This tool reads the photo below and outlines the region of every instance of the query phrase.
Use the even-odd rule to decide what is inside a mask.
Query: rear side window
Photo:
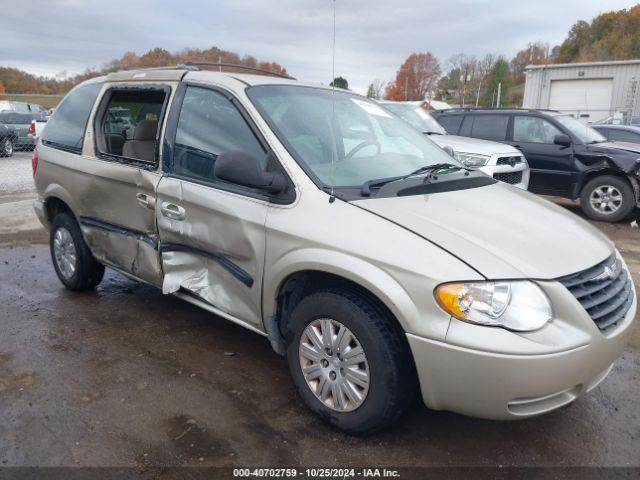
[[[43,143],[52,147],[57,148],[74,153],[81,153],[84,136],[88,120],[90,114],[99,92],[102,87],[101,83],[93,83],[77,88],[69,93],[58,107],[49,121],[43,135]]]
[[[461,124],[464,117],[463,115],[444,115],[437,118],[438,121],[447,132],[449,134],[453,135],[457,135]]]
[[[173,162],[173,172],[179,175],[209,182],[223,182],[215,177],[214,168],[217,157],[224,152],[232,150],[241,150],[250,154],[266,163],[266,152],[236,107],[222,94],[213,90],[197,87],[187,87],[176,132]]]
[[[473,115],[473,125],[471,131],[471,137],[488,140],[497,141],[505,141],[507,137],[507,129],[509,121],[509,115]]]
[[[155,166],[156,162],[160,127],[165,103],[169,93],[168,87],[154,87],[145,85],[144,87],[132,88],[127,87],[110,89],[105,95],[96,116],[96,140],[99,156],[104,159],[146,166]]]

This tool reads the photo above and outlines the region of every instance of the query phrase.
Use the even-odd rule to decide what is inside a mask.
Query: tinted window
[[[216,91],[197,87],[189,87],[185,94],[176,133],[173,163],[173,171],[179,174],[207,181],[223,182],[215,178],[214,171],[215,160],[223,152],[233,150],[242,150],[266,163],[266,153],[237,108],[224,96]]]
[[[563,133],[544,118],[529,116],[515,116],[514,121],[513,142],[553,144],[555,136]]]
[[[469,136],[476,138],[497,141],[505,141],[507,136],[507,130],[509,119],[509,115],[473,115],[474,120],[471,135]]]
[[[68,94],[56,110],[47,124],[43,137],[43,142],[48,145],[77,153],[81,153],[88,118],[102,85],[98,83],[94,83],[77,88]]]
[[[438,117],[437,118],[438,122],[449,134],[453,135],[457,135],[461,124],[464,117],[463,115],[443,115]]]
[[[618,141],[636,143],[640,143],[640,134],[628,131],[615,129],[611,129],[608,136],[611,140]]]
[[[472,128],[474,121],[474,116],[470,115],[465,116],[458,135],[463,136],[470,137],[472,134]]]

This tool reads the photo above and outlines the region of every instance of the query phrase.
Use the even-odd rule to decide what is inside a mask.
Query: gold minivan
[[[580,218],[549,202],[462,165],[420,133],[372,101],[348,91],[307,84],[273,75],[252,75],[207,71],[192,66],[112,73],[80,84],[65,97],[46,127],[33,158],[39,218],[49,227],[53,265],[62,283],[71,290],[92,289],[102,280],[105,266],[159,288],[268,338],[275,351],[286,356],[294,383],[307,406],[332,424],[351,433],[368,434],[394,422],[418,392],[428,407],[492,419],[526,418],[560,408],[601,383],[622,351],[636,313],[636,292],[624,261],[608,239]]]

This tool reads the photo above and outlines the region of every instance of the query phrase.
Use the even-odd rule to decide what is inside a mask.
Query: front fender
[[[405,289],[391,276],[383,270],[359,258],[341,252],[312,248],[306,248],[293,251],[280,258],[266,269],[263,296],[263,310],[265,319],[276,315],[278,293],[285,279],[292,274],[302,271],[315,271],[329,273],[342,277],[359,285],[371,292],[393,313],[405,331],[411,331],[411,325],[417,324],[420,320],[420,314],[416,306]]]

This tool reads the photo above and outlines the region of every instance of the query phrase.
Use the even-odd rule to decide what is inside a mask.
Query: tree
[[[379,79],[375,79],[369,86],[367,92],[367,97],[373,99],[378,100],[382,98],[384,87],[384,82]]]
[[[416,100],[423,100],[427,98],[434,92],[441,74],[441,69],[438,59],[429,52],[424,53],[413,53],[406,59],[397,72],[395,80],[387,86],[385,93],[385,98],[389,100],[401,101]]]
[[[441,83],[446,95],[451,97],[455,102],[462,106],[466,106],[471,101],[475,102],[475,85],[481,80],[476,73],[478,65],[478,61],[475,56],[463,54],[453,55],[447,62],[450,69],[445,80]]]
[[[549,43],[536,42],[534,43],[530,43],[516,54],[511,61],[511,70],[513,73],[513,80],[516,84],[524,82],[524,69],[529,65],[545,65],[548,61]]]
[[[500,106],[509,102],[505,101],[509,98],[510,78],[509,62],[503,57],[499,57],[495,63],[488,76],[487,83],[487,88],[483,97],[483,103],[485,106]],[[499,89],[501,101],[499,105],[497,103]]]
[[[5,95],[4,97],[5,90],[4,86],[2,82],[0,82],[0,100],[5,100]]]
[[[348,90],[348,83],[347,79],[341,76],[337,76],[330,84],[330,86],[343,89]]]

